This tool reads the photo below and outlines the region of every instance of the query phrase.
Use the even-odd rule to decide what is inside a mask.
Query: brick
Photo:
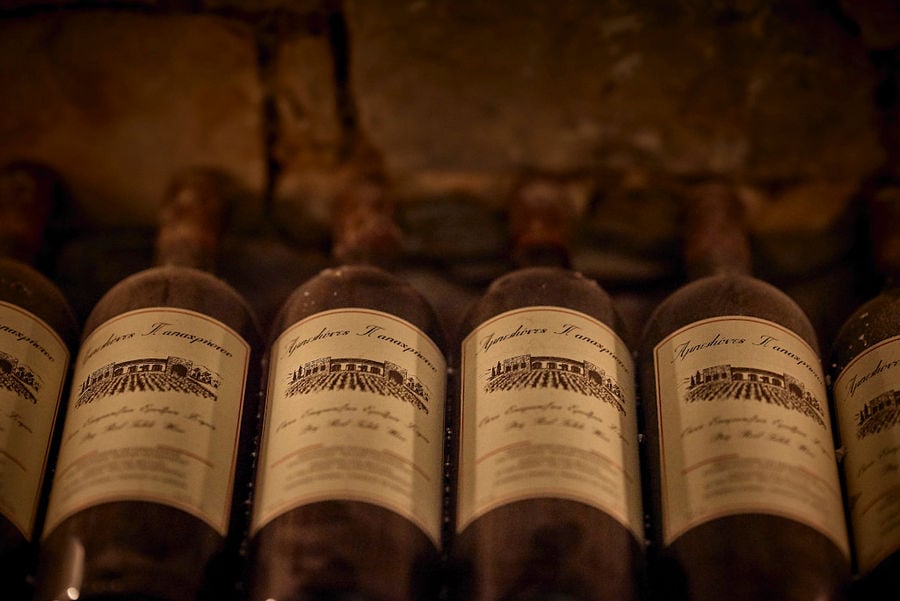
[[[4,81],[4,94],[0,95],[0,161],[20,157],[45,161],[66,177],[84,222],[96,227],[146,225],[155,223],[156,207],[173,172],[194,165],[218,168],[230,173],[247,193],[234,222],[246,222],[259,213],[259,196],[264,187],[265,161],[262,130],[262,91],[257,70],[253,31],[244,24],[210,16],[133,14],[125,12],[89,11],[52,14],[0,21],[0,81]]]
[[[529,169],[558,172],[640,168],[682,177],[714,175],[765,180],[808,178],[856,180],[882,160],[871,99],[877,79],[862,45],[830,16],[799,1],[780,3],[742,3],[727,10],[719,3],[619,2],[522,0],[513,11],[507,3],[437,1],[405,3],[347,0],[345,7],[351,42],[351,79],[362,133],[382,154],[387,170],[401,178],[418,171],[506,173]]]
[[[0,0],[0,12],[28,13],[33,14],[48,11],[53,11],[72,8],[77,9],[86,4],[83,0]],[[192,0],[98,0],[91,3],[95,6],[100,5],[110,8],[145,8],[190,9]]]
[[[336,78],[336,67],[327,31],[304,30],[300,26],[280,30],[272,42],[273,51],[264,80],[274,113],[274,127],[271,150],[273,160],[279,165],[279,175],[275,185],[273,216],[296,243],[323,247],[327,245],[331,203],[334,196],[352,173],[343,163],[348,132],[344,128],[339,108],[340,102]]]
[[[315,168],[323,165],[334,166],[338,161],[344,134],[338,111],[338,94],[335,82],[335,67],[329,42],[325,35],[297,35],[280,42],[272,67],[268,87],[275,107],[278,126],[274,142],[273,156],[284,168],[297,169]]]
[[[200,11],[237,11],[247,14],[260,14],[269,12],[292,13],[304,14],[326,10],[330,2],[326,0],[197,0],[196,4]]]
[[[470,198],[455,198],[433,199],[425,201],[404,203],[400,206],[398,222],[405,234],[404,242],[409,253],[426,260],[456,263],[470,262],[492,258],[502,254],[507,246],[506,222],[502,217],[490,211],[482,204]]]
[[[847,207],[846,199],[856,193],[858,188],[850,182],[830,182],[818,180],[809,182],[800,182],[769,189],[755,188],[748,186],[741,187],[741,191],[747,210],[749,225],[752,231],[762,234],[774,234],[790,232],[805,232],[811,234],[827,231],[839,224],[845,215]]]
[[[840,0],[840,6],[847,15],[858,27],[862,38],[867,47],[877,50],[883,50],[900,46],[900,7],[895,0]]]

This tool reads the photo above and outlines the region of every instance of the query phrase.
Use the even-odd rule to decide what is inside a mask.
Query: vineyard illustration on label
[[[868,436],[876,434],[891,428],[900,423],[900,392],[892,389],[877,396],[865,403],[860,411],[856,413],[856,437],[861,440]]]
[[[585,360],[579,361],[563,357],[543,356],[533,356],[526,354],[507,358],[500,361],[492,368],[484,388],[486,393],[519,390],[529,388],[554,388],[594,397],[613,406],[622,414],[626,414],[624,400],[621,388],[615,380],[609,377],[604,370]]]
[[[190,394],[215,401],[221,380],[219,376],[204,366],[195,364],[191,360],[173,356],[162,358],[144,358],[108,364],[94,371],[84,380],[79,390],[76,406],[87,404],[106,396],[112,396],[123,393],[144,392],[176,392]]]
[[[690,402],[724,400],[741,400],[767,403],[777,405],[801,414],[811,419],[821,426],[825,425],[821,404],[815,396],[805,389],[804,384],[790,375],[751,367],[737,367],[730,365],[720,365],[699,370],[690,377],[686,401]]]
[[[21,363],[16,357],[0,350],[0,387],[9,391],[29,401],[33,404],[37,403],[36,393],[40,390],[42,383],[41,378],[32,371],[27,365]]]
[[[425,388],[417,378],[408,374],[407,370],[387,360],[381,362],[364,358],[342,358],[322,357],[305,363],[292,372],[285,395],[289,397],[317,392],[339,390],[352,390],[393,397],[410,404],[418,410],[428,414],[429,396]]]

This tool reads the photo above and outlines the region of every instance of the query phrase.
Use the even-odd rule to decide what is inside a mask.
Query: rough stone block
[[[840,5],[852,21],[858,26],[863,40],[868,47],[877,50],[883,50],[897,47],[900,43],[900,5],[894,0],[841,0]]]
[[[382,154],[388,171],[400,175],[421,171],[509,173],[527,169],[567,173],[601,168],[646,170],[688,177],[713,175],[768,180],[808,178],[855,180],[881,162],[872,99],[877,79],[862,45],[828,14],[803,1],[764,3],[624,2],[582,0],[562,3],[528,0],[514,3],[441,0],[406,2],[347,0],[345,7],[351,42],[350,70],[361,132]]]
[[[308,13],[327,9],[328,0],[196,0],[197,8],[203,11],[220,11],[224,10],[241,12],[250,15],[270,12],[293,13]]]
[[[335,67],[330,45],[325,35],[299,35],[284,40],[279,44],[267,83],[276,113],[277,126],[272,157],[285,168],[299,170],[336,165],[342,145],[343,133],[338,108],[338,93],[335,80]]]
[[[264,72],[264,83],[272,107],[273,127],[271,145],[271,157],[279,167],[278,178],[275,184],[273,216],[298,244],[321,245],[326,243],[329,228],[330,206],[334,195],[344,183],[348,173],[344,163],[349,132],[345,130],[340,109],[341,95],[337,80],[337,67],[327,29],[305,29],[299,27],[278,30],[273,41],[270,61]]]
[[[174,172],[195,165],[224,169],[249,193],[234,223],[247,223],[258,211],[266,174],[262,122],[262,97],[253,32],[246,24],[209,16],[144,14],[104,11],[50,13],[0,22],[0,79],[5,87],[0,99],[0,161],[22,157],[46,162],[61,172],[70,186],[84,222],[96,227],[153,224],[160,197]]]
[[[35,14],[45,11],[52,11],[72,8],[77,9],[87,4],[82,0],[0,0],[0,12],[10,12]],[[111,8],[147,8],[190,9],[192,0],[98,0],[90,3],[94,6],[100,5]]]

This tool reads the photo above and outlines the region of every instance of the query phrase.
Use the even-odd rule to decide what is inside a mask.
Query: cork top
[[[365,178],[351,181],[335,199],[332,216],[332,254],[339,263],[346,264],[360,263],[385,267],[392,265],[400,253],[401,233],[394,219],[394,204],[386,193],[383,183],[374,178]]]
[[[511,242],[511,258],[518,267],[541,266],[570,267],[569,240],[576,213],[574,200],[561,183],[548,178],[534,178],[522,182],[513,191],[508,202],[508,223]]]
[[[156,265],[174,265],[192,267],[209,271],[215,271],[222,236],[229,210],[229,200],[224,176],[212,170],[200,169],[191,169],[178,174],[172,180],[160,206],[155,250],[156,254],[155,261]]]
[[[733,186],[718,182],[706,182],[687,189],[682,200],[682,210],[683,252],[685,267],[688,277],[692,279],[713,275],[736,274],[750,274],[752,270],[752,261],[745,221],[744,208]]]
[[[37,164],[21,162],[7,164],[0,169],[0,256],[11,258],[33,265],[44,242],[45,231],[56,201],[61,193],[61,182],[58,176],[48,168]]]
[[[868,200],[866,208],[868,215],[869,232],[872,244],[873,260],[878,271],[893,284],[900,282],[900,185],[887,185],[877,190]]]

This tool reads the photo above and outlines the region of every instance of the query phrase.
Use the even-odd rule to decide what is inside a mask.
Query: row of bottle
[[[0,176],[0,238],[6,258],[0,262],[0,551],[8,598],[26,598],[33,550],[38,550],[35,600],[134,599],[164,601],[247,598],[253,601],[462,599],[496,600],[661,598],[691,601],[778,599],[794,601],[844,598],[855,571],[860,599],[874,599],[900,555],[897,399],[900,323],[890,292],[860,309],[837,337],[832,386],[827,388],[814,331],[799,307],[782,292],[750,276],[750,256],[737,203],[724,185],[695,186],[685,200],[685,260],[693,280],[664,301],[648,320],[637,353],[626,348],[613,301],[595,282],[569,269],[566,236],[574,213],[562,188],[547,180],[527,181],[512,194],[509,219],[518,269],[496,280],[468,313],[458,340],[447,341],[436,314],[410,285],[376,265],[393,257],[400,237],[381,183],[368,178],[349,187],[336,211],[334,253],[338,265],[307,281],[285,301],[266,345],[250,309],[235,291],[211,274],[226,213],[216,175],[197,171],[175,182],[162,207],[155,268],[129,277],[106,293],[80,328],[57,289],[26,264],[37,253],[52,191],[47,171],[15,164]],[[880,217],[884,269],[900,268],[894,221]]]

